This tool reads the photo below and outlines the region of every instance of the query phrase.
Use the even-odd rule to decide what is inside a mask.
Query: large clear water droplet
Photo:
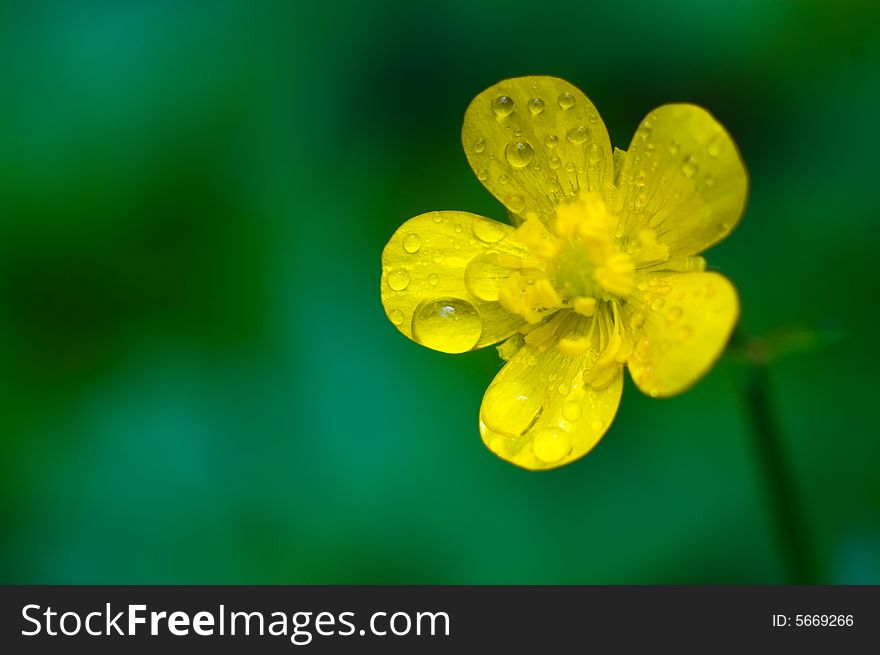
[[[541,98],[535,97],[530,100],[528,104],[529,111],[534,115],[539,115],[544,111],[545,107],[545,103]]]
[[[576,145],[583,143],[589,138],[589,131],[583,126],[577,126],[572,128],[567,132],[566,137],[570,142]]]
[[[417,252],[421,248],[422,242],[421,237],[415,233],[409,233],[403,240],[403,247],[406,252],[413,254]]]
[[[565,110],[569,109],[574,106],[575,102],[574,96],[571,93],[565,92],[559,96],[558,101],[559,104],[562,109]]]
[[[494,99],[492,103],[492,108],[497,117],[505,117],[511,114],[514,108],[514,103],[513,99],[505,95],[501,95]]]
[[[468,264],[465,271],[465,284],[468,291],[481,300],[490,301],[496,301],[499,296],[499,291],[503,287],[513,271],[519,269],[522,265],[522,260],[515,255],[503,254],[496,251],[490,251],[483,254],[475,256]]]
[[[475,236],[486,243],[494,243],[502,239],[505,234],[503,227],[498,223],[489,219],[475,216],[472,221],[472,230]]]
[[[529,143],[522,141],[510,142],[505,149],[505,155],[508,162],[512,166],[516,168],[522,168],[528,165],[532,160],[534,155],[534,151],[532,147]]]
[[[476,308],[465,300],[453,298],[443,298],[437,300],[425,301],[418,306],[413,316],[412,329],[414,339],[425,346],[442,352],[459,353],[471,350],[477,343],[482,333],[482,320]]]
[[[572,447],[570,435],[562,429],[553,427],[541,430],[535,435],[533,443],[533,450],[538,459],[545,463],[550,464],[557,463],[570,453]]]
[[[408,287],[410,280],[410,275],[404,268],[399,268],[388,272],[387,281],[390,288],[395,291],[402,291]]]
[[[490,429],[499,434],[510,437],[519,437],[532,427],[540,415],[543,409],[542,398],[520,379],[510,379],[493,383],[487,390],[482,403],[481,418]]]

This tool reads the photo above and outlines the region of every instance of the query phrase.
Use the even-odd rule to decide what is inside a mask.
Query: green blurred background
[[[329,2],[290,2],[72,2],[1,4],[0,27],[0,582],[24,583],[776,583],[788,580],[778,526],[729,357],[688,394],[662,402],[641,396],[628,381],[613,429],[589,456],[561,470],[536,475],[505,464],[482,447],[476,424],[481,395],[501,363],[493,349],[454,357],[431,352],[403,339],[386,319],[379,300],[380,251],[405,219],[431,209],[465,209],[501,219],[503,209],[475,180],[458,143],[463,112],[473,95],[504,77],[543,73],[564,77],[583,89],[600,109],[615,144],[625,148],[641,116],[665,101],[691,101],[708,107],[734,134],[752,175],[747,215],[733,235],[709,253],[709,264],[734,280],[741,294],[744,328],[752,335],[802,329],[839,338],[772,363],[769,384],[817,570],[816,582],[880,583],[880,446],[876,426],[878,278],[870,263],[876,255],[880,11],[870,2],[491,2],[445,1],[440,9],[414,2]]]

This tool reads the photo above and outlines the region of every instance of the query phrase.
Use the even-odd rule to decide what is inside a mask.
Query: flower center
[[[593,316],[597,302],[624,299],[634,291],[637,266],[667,258],[668,250],[656,242],[656,236],[652,230],[643,230],[625,249],[618,218],[609,212],[601,196],[595,193],[585,193],[572,202],[560,205],[552,222],[546,226],[532,214],[517,230],[515,238],[526,246],[534,258],[533,262],[512,275],[499,293],[499,301],[510,311],[522,316],[531,323],[536,323],[557,309],[568,308],[586,316]]]

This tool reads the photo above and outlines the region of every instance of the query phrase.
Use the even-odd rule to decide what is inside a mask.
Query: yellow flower
[[[723,350],[738,316],[738,299],[732,284],[718,273],[706,272],[701,252],[725,237],[740,220],[747,193],[747,173],[731,137],[706,110],[690,104],[663,105],[643,119],[627,151],[611,148],[608,133],[593,103],[573,85],[553,77],[525,77],[502,81],[478,95],[467,109],[461,134],[466,155],[480,182],[508,209],[513,226],[461,211],[433,211],[410,219],[396,231],[383,251],[381,295],[388,317],[401,333],[426,347],[452,354],[496,344],[505,364],[483,397],[478,428],[487,447],[503,459],[530,470],[563,466],[587,453],[610,427],[620,401],[625,365],[638,388],[653,397],[675,395],[697,382]]]

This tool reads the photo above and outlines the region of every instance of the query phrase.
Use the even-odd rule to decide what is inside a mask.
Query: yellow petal
[[[381,298],[389,319],[405,336],[430,348],[449,353],[459,353],[497,343],[527,325],[521,317],[511,314],[497,302],[498,291],[526,254],[522,245],[509,238],[515,228],[468,212],[440,211],[423,214],[407,221],[392,236],[382,254]]]
[[[642,121],[629,147],[619,178],[619,191],[614,209],[624,222],[626,233],[634,237],[643,229],[653,229],[656,233],[658,242],[667,245],[671,256],[681,256],[697,254],[725,237],[739,221],[745,205],[747,190],[747,174],[739,153],[731,137],[712,115],[702,108],[687,104],[663,105],[652,112]]]
[[[602,190],[606,182],[610,184],[613,176],[613,158],[607,131],[595,107],[581,91],[566,81],[554,77],[532,76],[505,80],[480,93],[467,109],[462,130],[462,141],[469,162],[483,185],[516,216],[534,212],[546,223],[554,216],[554,206],[567,196],[576,195],[579,191]]]
[[[724,349],[738,317],[739,305],[735,289],[727,279],[717,273],[679,273],[652,275],[644,293],[641,307],[635,309],[645,318],[628,363],[633,380],[642,391],[652,396],[671,396],[689,388],[708,370]]]
[[[618,366],[616,375],[607,386],[598,390],[584,385],[584,374],[591,366],[595,355],[567,355],[553,345],[543,349],[529,344],[527,339],[526,345],[516,353],[498,374],[484,396],[480,412],[480,430],[484,442],[490,450],[503,459],[526,469],[550,469],[569,463],[585,455],[607,431],[616,413],[622,390],[622,367]],[[572,323],[564,318],[556,324],[561,327]],[[582,324],[588,324],[589,319],[578,317]],[[560,329],[560,334],[566,334],[566,329]]]

